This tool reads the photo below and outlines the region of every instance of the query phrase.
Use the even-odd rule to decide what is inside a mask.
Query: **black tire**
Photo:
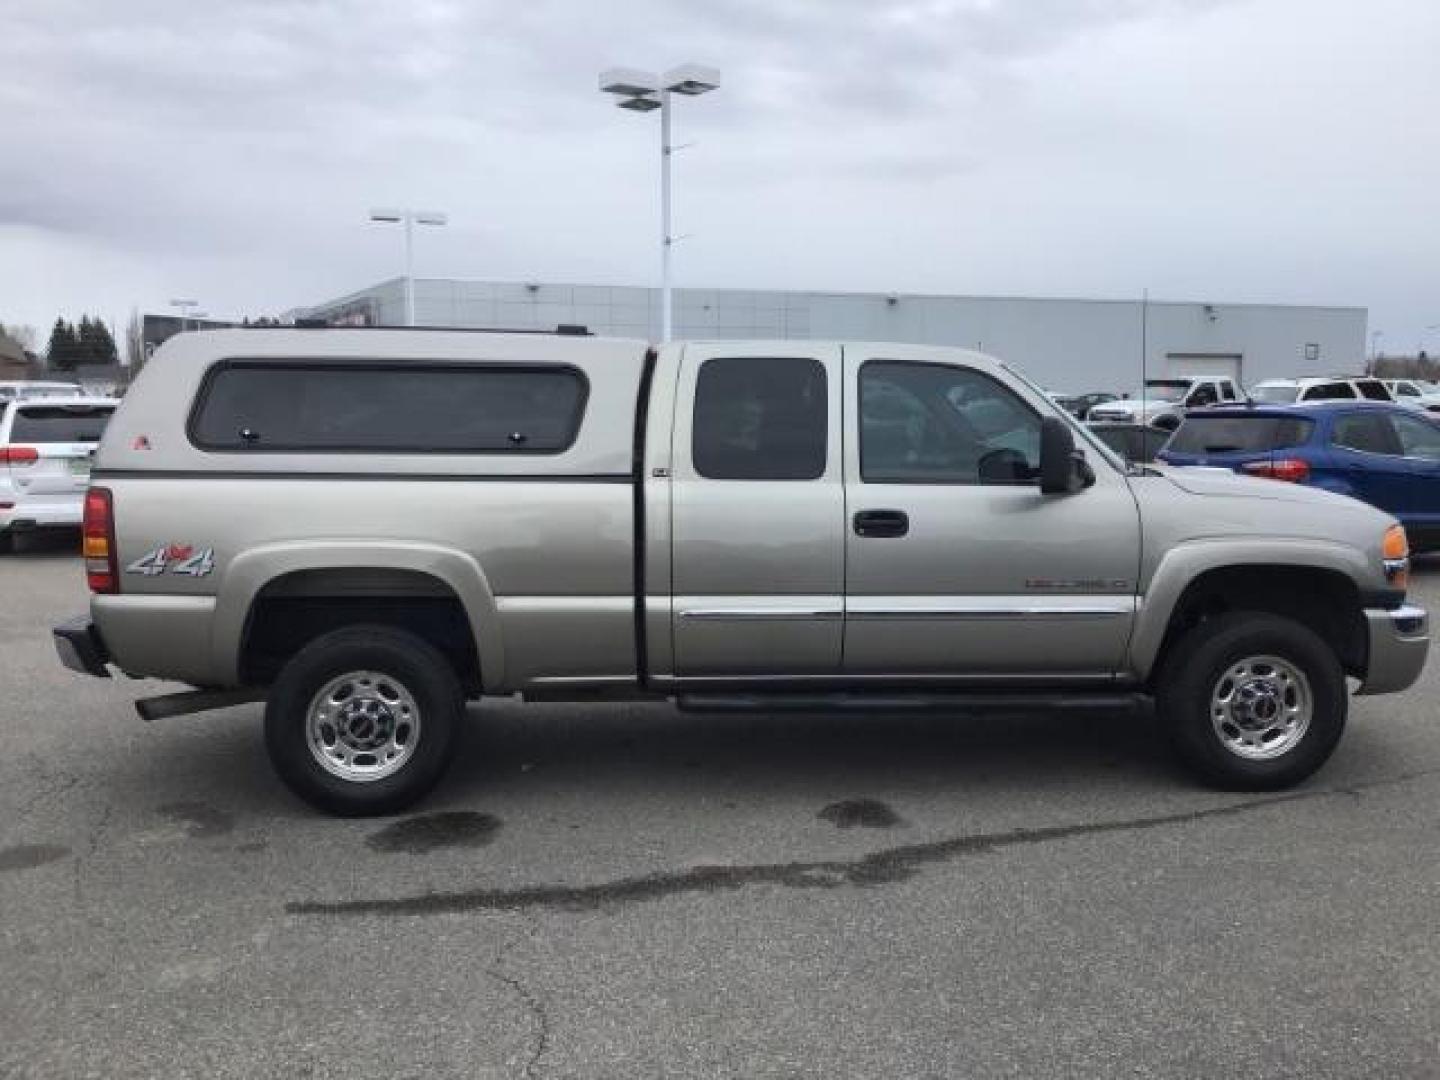
[[[1206,620],[1175,642],[1155,685],[1157,711],[1182,762],[1205,783],[1229,790],[1274,790],[1289,787],[1309,777],[1327,761],[1344,733],[1349,699],[1343,669],[1331,647],[1307,627],[1291,619],[1260,612],[1234,612]],[[1229,668],[1257,657],[1272,657],[1286,662],[1305,677],[1312,704],[1309,724],[1295,743],[1272,758],[1250,759],[1229,748],[1212,718],[1213,698]]]
[[[0,531],[0,555],[8,555],[14,553],[15,549],[15,535],[11,532],[7,530],[5,531]]]
[[[393,814],[417,802],[437,784],[453,757],[464,715],[464,695],[454,670],[439,651],[413,633],[381,625],[358,625],[324,634],[308,644],[287,663],[269,692],[265,715],[265,738],[268,754],[280,778],[295,794],[319,809],[344,817]],[[368,779],[348,779],[325,768],[310,745],[308,716],[312,701],[330,682],[350,672],[372,672],[389,680],[374,680],[380,694],[408,694],[419,717],[413,744],[396,750],[403,762],[390,774]],[[410,706],[398,705],[393,711],[395,719]],[[377,754],[359,755],[377,760]]]

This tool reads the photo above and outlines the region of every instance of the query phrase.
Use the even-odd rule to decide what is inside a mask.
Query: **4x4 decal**
[[[135,573],[152,577],[166,572],[199,578],[210,574],[214,567],[213,548],[195,549],[192,545],[171,543],[158,546],[125,567],[125,573]]]

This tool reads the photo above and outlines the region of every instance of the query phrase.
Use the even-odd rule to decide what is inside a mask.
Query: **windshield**
[[[1197,454],[1248,451],[1266,451],[1303,444],[1308,438],[1314,422],[1308,419],[1269,416],[1191,415],[1184,420],[1166,447],[1167,452],[1183,454]]]
[[[1167,402],[1178,402],[1185,396],[1190,384],[1186,382],[1167,382],[1147,382],[1140,394],[1134,395],[1150,400],[1155,400]]]
[[[1250,395],[1251,399],[1258,402],[1275,403],[1294,403],[1299,397],[1299,385],[1291,383],[1275,383],[1269,384],[1261,383],[1251,388]]]

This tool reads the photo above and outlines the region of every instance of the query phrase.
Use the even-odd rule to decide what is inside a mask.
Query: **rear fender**
[[[493,592],[483,570],[471,556],[454,548],[413,542],[318,540],[271,544],[247,550],[227,563],[217,593],[211,646],[215,670],[226,674],[229,684],[238,683],[240,655],[247,621],[256,598],[265,585],[284,575],[300,571],[380,567],[426,574],[442,582],[460,599],[476,643],[483,687],[503,685],[505,661],[502,634]]]

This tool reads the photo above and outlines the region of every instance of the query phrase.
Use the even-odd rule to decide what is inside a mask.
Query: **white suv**
[[[26,398],[0,403],[0,552],[10,549],[16,533],[43,528],[80,526],[92,457],[102,432],[118,403],[114,399],[71,396]]]
[[[1139,395],[1108,402],[1092,407],[1087,416],[1088,422],[1117,422],[1146,425],[1172,431],[1178,427],[1187,409],[1243,402],[1245,397],[1235,380],[1226,376],[1189,375],[1170,378],[1147,379]]]
[[[1279,404],[1326,400],[1366,400],[1391,401],[1395,399],[1384,382],[1377,378],[1335,376],[1264,380],[1250,387],[1250,399],[1258,403]]]
[[[1397,402],[1415,408],[1431,412],[1440,412],[1440,388],[1436,384],[1414,379],[1385,380],[1385,384]]]

